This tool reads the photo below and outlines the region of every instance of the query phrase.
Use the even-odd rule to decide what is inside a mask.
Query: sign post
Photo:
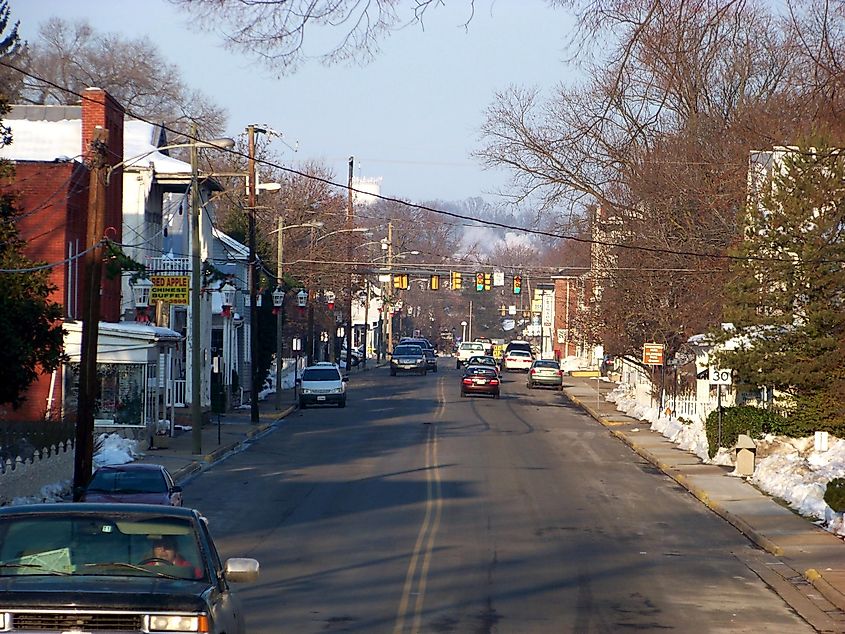
[[[718,445],[717,450],[721,445],[722,419],[722,407],[721,402],[722,388],[723,384],[728,386],[732,385],[732,369],[721,369],[711,365],[708,370],[709,374],[709,384],[717,386],[717,409],[718,413],[717,418],[717,441]]]

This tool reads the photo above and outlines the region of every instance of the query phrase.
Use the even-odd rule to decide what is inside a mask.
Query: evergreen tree
[[[741,258],[734,267],[735,276],[728,288],[726,315],[744,342],[740,349],[723,355],[719,363],[737,370],[740,383],[746,386],[770,386],[786,397],[782,402],[792,420],[806,424],[806,430],[824,429],[845,432],[845,259],[845,155],[818,144],[786,152],[780,160],[773,161],[772,176],[749,206],[745,237],[735,253]]]

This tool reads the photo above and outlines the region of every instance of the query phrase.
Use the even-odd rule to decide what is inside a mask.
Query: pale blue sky
[[[185,83],[208,94],[229,112],[227,135],[236,135],[251,123],[264,123],[284,133],[288,142],[300,141],[296,155],[280,145],[277,149],[291,164],[315,159],[332,168],[336,182],[346,184],[348,156],[355,156],[355,176],[383,177],[382,194],[414,200],[457,200],[480,195],[495,201],[489,193],[507,187],[507,173],[485,170],[469,155],[479,144],[479,129],[496,91],[513,84],[551,90],[558,82],[569,80],[565,46],[573,22],[566,11],[550,8],[540,0],[476,0],[476,12],[467,30],[461,26],[467,19],[468,1],[453,0],[428,12],[424,30],[415,24],[381,41],[382,52],[368,65],[325,67],[315,62],[301,66],[295,74],[278,79],[249,57],[224,50],[219,36],[190,30],[185,15],[163,0],[10,0],[12,18],[21,22],[20,31],[23,39],[34,39],[39,23],[54,15],[69,20],[87,18],[99,31],[118,32],[132,38],[145,35],[157,45],[167,60],[178,65]]]

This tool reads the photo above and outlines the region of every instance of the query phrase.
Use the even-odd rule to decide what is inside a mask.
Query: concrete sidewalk
[[[682,449],[658,432],[650,431],[650,422],[632,418],[617,410],[615,404],[604,399],[616,384],[591,378],[565,377],[564,392],[568,398],[583,409],[642,457],[672,478],[707,506],[735,527],[759,547],[777,557],[779,561],[762,562],[752,569],[790,604],[797,608],[783,592],[796,585],[809,583],[836,610],[832,610],[822,600],[799,611],[818,631],[845,632],[845,544],[842,539],[818,527],[810,520],[803,518],[761,491],[741,477],[731,476],[729,468],[702,463],[698,457]]]

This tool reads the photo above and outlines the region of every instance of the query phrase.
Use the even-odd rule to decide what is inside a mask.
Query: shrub
[[[741,405],[722,409],[721,432],[721,445],[719,441],[719,414],[717,409],[708,415],[705,426],[708,443],[708,454],[711,458],[715,456],[720,447],[735,447],[739,435],[744,433],[753,438],[759,438],[768,433],[779,435],[794,435],[795,427],[788,419],[772,411],[751,406]]]
[[[828,482],[823,498],[826,504],[835,512],[845,512],[845,478],[834,478]]]

